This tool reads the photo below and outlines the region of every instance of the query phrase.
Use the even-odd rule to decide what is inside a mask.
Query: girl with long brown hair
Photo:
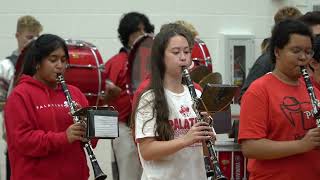
[[[192,100],[188,88],[182,82],[182,68],[190,66],[191,62],[191,48],[193,45],[193,39],[189,31],[184,27],[178,24],[165,24],[161,29],[154,39],[151,55],[151,78],[149,86],[138,99],[136,108],[133,112],[133,120],[135,128],[135,137],[138,147],[139,154],[143,169],[142,180],[151,179],[207,179],[204,165],[202,147],[201,141],[213,138],[214,134],[206,122],[196,122],[196,115],[192,108]],[[199,96],[201,92],[197,90]]]

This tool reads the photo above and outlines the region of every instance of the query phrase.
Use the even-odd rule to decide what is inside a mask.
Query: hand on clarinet
[[[215,134],[212,130],[212,129],[207,122],[198,122],[194,124],[188,132],[183,138],[184,141],[186,146],[189,146],[195,143],[201,142],[207,140],[211,140],[215,138]]]
[[[206,112],[200,112],[201,115],[204,121],[208,123],[209,125],[213,123],[212,121],[213,121],[212,117]]]
[[[211,140],[214,141],[216,140],[216,133],[212,125],[213,125],[213,120],[211,116],[206,112],[200,112],[201,115],[203,119],[203,121],[209,123],[207,124],[211,127],[211,131],[215,134],[214,135]]]
[[[303,148],[304,152],[306,152],[320,147],[320,128],[317,127],[317,128],[312,129],[308,130],[308,131],[305,135],[300,141],[301,148]]]
[[[85,127],[86,125],[82,123],[75,123],[71,125],[67,128],[67,130],[66,131],[68,140],[70,144],[73,143],[73,142],[78,140],[84,142],[86,141],[86,138],[84,138],[86,131],[86,127]]]

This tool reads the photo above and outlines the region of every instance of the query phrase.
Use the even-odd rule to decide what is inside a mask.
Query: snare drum
[[[205,43],[201,40],[197,38],[196,38],[194,42],[194,48],[193,46],[191,57],[193,61],[194,65],[194,67],[201,65],[203,65],[207,66],[210,71],[212,72],[212,60],[208,49]]]
[[[89,102],[89,105],[93,106],[97,106],[102,103],[102,102],[100,97],[104,95],[105,81],[106,77],[104,74],[104,70],[103,61],[101,56],[97,48],[93,45],[87,42],[78,40],[66,40],[67,45],[69,53],[69,63],[66,70],[64,76],[67,83],[78,87],[86,96]]]
[[[231,141],[216,141],[215,143],[215,147],[217,152],[217,156],[222,173],[229,179],[232,180],[246,180],[248,179],[248,175],[246,167],[247,165],[247,160],[243,155],[240,149],[240,145]]]

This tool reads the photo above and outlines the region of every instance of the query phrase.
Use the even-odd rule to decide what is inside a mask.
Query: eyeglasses
[[[300,57],[303,55],[304,55],[309,59],[311,59],[313,57],[314,53],[315,52],[311,49],[308,49],[304,50],[304,49],[297,47],[293,47],[295,48],[290,48],[289,51],[294,55]]]

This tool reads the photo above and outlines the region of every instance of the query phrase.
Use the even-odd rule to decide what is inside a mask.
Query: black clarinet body
[[[210,140],[205,141],[208,150],[209,156],[209,162],[205,157],[205,165],[206,169],[207,177],[211,177],[211,176],[216,180],[227,180],[227,177],[224,176],[220,168],[216,152],[214,147],[214,143]],[[204,121],[203,117],[202,116],[198,110],[198,103],[199,105],[201,99],[197,97],[197,95],[192,81],[188,70],[185,66],[182,70],[183,70],[182,75],[185,79],[186,84],[188,87],[193,103],[192,107],[197,117],[197,122]],[[209,164],[207,164],[211,162],[212,166]],[[212,117],[208,117],[211,118],[212,120]]]
[[[104,180],[108,177],[102,171],[94,154],[93,149],[91,145],[90,141],[86,142],[83,143],[83,144],[89,157],[92,167],[94,172],[95,180]],[[65,82],[63,75],[58,75],[57,80],[61,85],[66,98],[68,104],[70,109],[71,114],[73,115],[77,109],[76,105],[73,101],[70,93]],[[74,123],[80,123],[80,118],[77,116],[73,116]]]
[[[319,129],[320,125],[320,113],[318,104],[318,100],[314,92],[314,89],[308,73],[306,68],[303,66],[301,66],[301,72],[305,82],[307,91],[311,101],[312,109],[313,116],[315,117],[317,126]]]

